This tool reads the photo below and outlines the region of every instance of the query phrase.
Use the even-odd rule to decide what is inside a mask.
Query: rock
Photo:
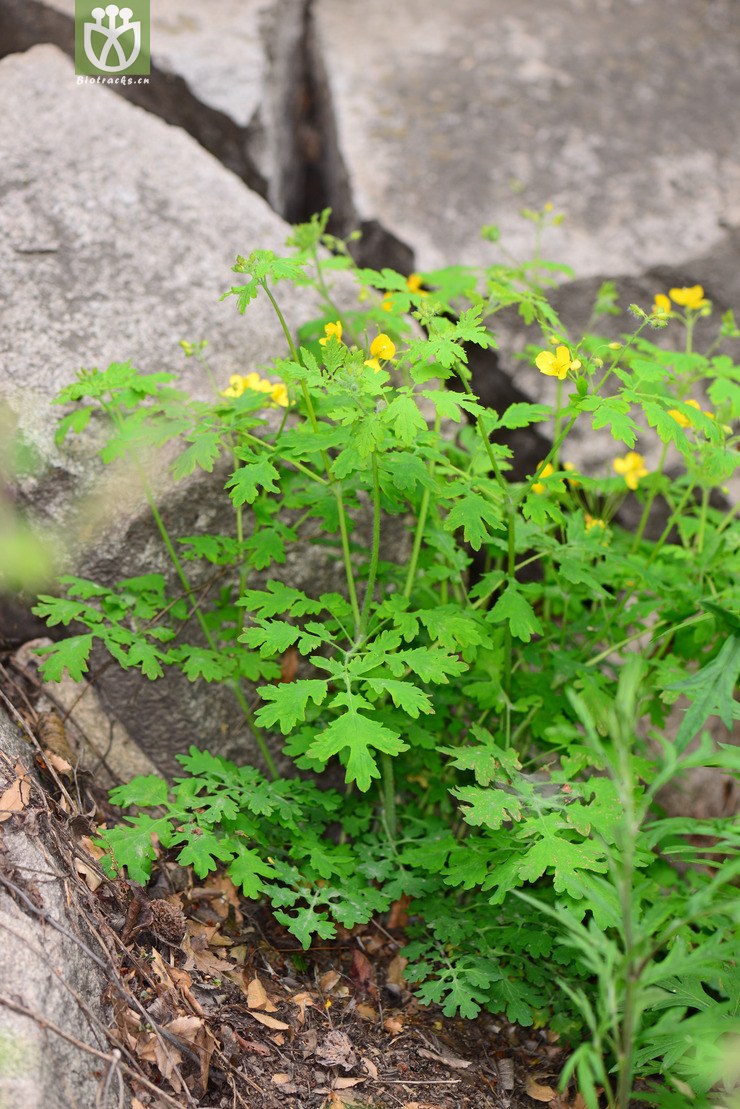
[[[291,106],[295,81],[300,80],[305,0],[212,0],[207,9],[197,0],[160,0],[151,6],[151,78],[145,85],[117,86],[114,91],[186,131],[262,196],[268,195],[276,211],[285,212],[286,193],[290,193],[295,106]],[[74,0],[5,0],[0,13],[0,39],[7,54],[41,43],[52,43],[74,57]]]
[[[558,0],[545,8],[536,0],[511,5],[504,0],[459,0],[452,21],[446,7],[415,0],[399,5],[388,0],[367,6],[358,0],[317,0],[314,9],[317,37],[335,115],[338,138],[356,210],[363,219],[375,218],[415,250],[418,270],[458,261],[491,262],[496,249],[478,238],[480,224],[499,224],[506,246],[519,257],[532,256],[533,231],[518,215],[521,208],[540,209],[548,201],[567,216],[567,234],[546,233],[542,253],[574,266],[578,277],[639,273],[652,266],[680,263],[709,249],[727,224],[740,224],[740,118],[717,112],[717,106],[740,96],[740,76],[736,62],[740,33],[736,4],[724,0],[700,8],[688,0],[675,0],[670,16],[650,2]]]
[[[50,829],[50,811],[38,802],[31,749],[0,707],[0,797],[24,773],[29,784],[24,810],[0,823],[0,929],[3,939],[0,949],[0,1104],[28,1109],[111,1109],[119,1103],[119,1078],[114,1078],[109,1095],[101,1094],[107,1064],[60,1037],[52,1028],[44,1028],[44,1020],[97,1051],[110,1052],[105,1031],[111,1021],[101,998],[107,977],[89,954],[101,955],[76,898],[70,890],[68,862],[60,854]],[[8,1001],[34,1013],[38,1020],[11,1010]]]
[[[0,186],[6,196],[1,216],[0,256],[5,314],[0,346],[0,399],[13,411],[20,435],[36,452],[41,470],[20,480],[20,502],[32,506],[37,526],[72,547],[71,570],[107,583],[144,571],[164,571],[168,564],[135,475],[125,470],[102,471],[88,436],[58,451],[53,442],[56,415],[49,402],[80,366],[102,366],[128,358],[145,370],[176,370],[182,385],[201,398],[209,395],[209,381],[195,359],[184,359],[178,340],[210,338],[210,363],[217,382],[226,384],[232,372],[246,373],[285,351],[285,341],[268,303],[253,303],[246,318],[239,317],[233,302],[219,302],[219,293],[231,284],[230,266],[236,254],[259,248],[281,249],[289,229],[262,201],[183,133],[98,86],[76,87],[70,62],[54,47],[42,46],[0,62],[0,93],[7,108],[0,122]],[[157,764],[173,769],[172,756],[193,742],[248,755],[248,741],[233,712],[230,693],[213,689],[199,702],[185,681],[169,699],[160,684],[134,683],[110,666],[97,677],[104,698]],[[162,515],[178,535],[226,527],[214,504],[227,501],[207,480],[199,492],[192,485],[160,490]],[[291,291],[285,312],[296,325],[316,313],[310,296]],[[322,568],[304,552],[294,557],[294,584],[321,580]],[[321,558],[327,583],[335,584],[334,571]]]

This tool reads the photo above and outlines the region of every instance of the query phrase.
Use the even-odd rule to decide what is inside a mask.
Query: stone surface
[[[301,81],[306,0],[210,0],[207,6],[197,0],[158,0],[151,7],[151,75],[147,83],[114,89],[147,110],[186,130],[262,195],[268,196],[274,209],[284,214],[294,191],[296,180],[294,138],[297,107],[295,92]],[[50,42],[74,57],[74,0],[5,0],[0,10],[0,48],[7,52],[23,50],[36,43]]]
[[[106,1036],[107,1014],[100,998],[107,979],[74,938],[85,944],[95,946],[65,882],[66,866],[48,833],[47,813],[36,805],[33,793],[27,810],[0,824],[0,873],[68,934],[42,919],[0,882],[0,1109],[95,1109],[113,1109],[114,1105],[129,1103],[126,1094],[119,1104],[117,1080],[109,1096],[103,1097],[98,1078],[106,1065],[40,1025],[34,1019],[16,1013],[3,1004],[2,997],[8,998],[98,1050],[108,1051]],[[15,767],[21,763],[33,779],[31,749],[0,707],[0,796],[17,777]]]
[[[58,451],[53,445],[54,413],[48,404],[56,392],[74,378],[76,369],[128,358],[145,370],[175,370],[194,395],[208,396],[210,385],[195,359],[184,359],[178,340],[208,338],[211,366],[218,382],[226,383],[231,372],[248,373],[285,349],[284,338],[268,304],[257,302],[240,318],[232,301],[219,302],[219,293],[231,284],[230,266],[235,256],[261,246],[280,250],[289,229],[264,203],[185,134],[98,86],[76,87],[70,62],[54,47],[42,46],[0,62],[0,94],[6,109],[0,121],[0,190],[5,194],[0,219],[0,283],[5,304],[0,347],[0,397],[15,413],[20,433],[35,448],[43,465],[41,475],[24,479],[21,492],[43,529],[73,547],[75,572],[108,581],[168,566],[162,544],[149,519],[136,475],[125,469],[103,471],[87,437]],[[154,759],[172,769],[171,755],[195,742],[245,751],[226,690],[198,698],[185,681],[169,702],[160,685],[138,682],[135,686],[110,667],[98,679],[104,697]],[[198,492],[192,484],[163,495],[163,516],[178,534],[191,534],[200,527],[225,530],[215,504],[226,501],[209,481]],[[320,568],[303,552],[295,561],[295,584],[320,577]],[[312,302],[305,296],[290,294],[296,325],[312,315]]]
[[[669,11],[647,0],[562,0],[544,5],[535,0],[460,0],[453,8],[420,0],[366,4],[358,0],[315,0],[317,36],[334,107],[339,142],[357,211],[365,219],[374,217],[414,249],[419,270],[451,262],[497,261],[495,248],[477,238],[481,224],[499,224],[507,248],[525,258],[532,248],[532,228],[517,216],[521,207],[540,208],[547,200],[567,216],[567,236],[545,235],[543,254],[573,265],[579,277],[639,272],[658,264],[677,263],[706,251],[729,224],[740,224],[740,116],[726,109],[740,97],[740,11],[733,0],[719,0],[703,5],[674,0]]]

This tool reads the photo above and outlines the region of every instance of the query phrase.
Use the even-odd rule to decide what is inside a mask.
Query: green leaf
[[[542,626],[532,607],[516,586],[514,582],[510,581],[488,616],[488,620],[493,623],[507,622],[513,636],[525,642],[529,642],[533,634],[543,634]]]
[[[475,615],[467,612],[454,605],[441,605],[435,609],[421,610],[415,614],[427,630],[431,639],[439,642],[442,647],[452,651],[468,647],[481,645],[489,639],[487,631],[479,622]]]
[[[227,873],[237,887],[242,889],[243,895],[254,900],[261,895],[264,889],[263,877],[269,878],[274,876],[275,872],[273,868],[262,859],[255,851],[243,847],[227,868]]]
[[[85,430],[95,409],[93,408],[77,408],[59,421],[54,438],[54,442],[57,447],[61,446],[67,435],[70,431],[78,434]]]
[[[522,402],[518,402],[509,406],[499,418],[497,426],[513,430],[544,422],[552,415],[552,406]]]
[[[165,817],[155,819],[145,814],[141,814],[134,820],[128,821],[104,832],[95,842],[110,852],[117,865],[125,867],[130,879],[142,885],[146,885],[150,877],[152,864],[156,857],[156,851],[152,841],[157,837],[165,846],[169,845],[172,829],[170,821]]]
[[[323,680],[308,679],[271,686],[260,686],[257,691],[264,701],[272,702],[261,707],[255,715],[256,722],[261,726],[270,728],[277,724],[283,735],[287,735],[297,724],[305,719],[308,702],[312,700],[317,706],[323,702],[328,692],[328,682]]]
[[[125,807],[134,806],[145,807],[165,805],[168,799],[168,786],[166,781],[158,775],[148,775],[146,776],[137,776],[127,783],[111,790],[109,796],[111,803],[118,806]]]
[[[400,739],[399,734],[376,721],[351,709],[334,721],[316,738],[307,751],[309,757],[327,761],[333,756],[346,751],[346,782],[356,782],[359,790],[364,793],[369,789],[372,779],[381,777],[373,751],[377,751],[394,756],[408,749],[408,745]]]
[[[40,668],[45,681],[61,681],[65,669],[73,681],[80,681],[83,675],[88,669],[88,660],[93,644],[93,637],[90,633],[66,638],[48,647],[41,647],[36,649],[36,653],[42,657]]]
[[[493,830],[499,829],[505,821],[519,821],[522,817],[521,801],[518,797],[499,788],[480,788],[476,786],[454,788],[451,793],[466,806],[462,811],[463,819],[471,826],[483,826]]]
[[[459,659],[435,647],[427,648],[422,647],[398,652],[395,656],[389,656],[387,660],[388,667],[401,676],[405,664],[424,681],[439,684],[447,684],[450,676],[455,677],[467,670],[467,664]]]
[[[411,683],[392,679],[368,679],[364,682],[375,691],[388,693],[396,706],[415,719],[422,713],[429,714],[434,712],[431,702],[427,694]]]
[[[456,500],[445,519],[444,526],[446,531],[455,531],[458,527],[462,527],[465,540],[475,550],[480,550],[482,543],[491,538],[491,530],[500,527],[503,519],[501,510],[477,493],[469,493]]]
[[[604,856],[604,849],[591,840],[585,840],[575,843],[559,833],[565,827],[557,813],[541,816],[533,827],[538,838],[525,854],[518,867],[519,875],[524,881],[534,882],[547,870],[552,870],[555,891],[559,893],[566,892],[577,901],[584,896],[578,873],[581,869],[604,873],[608,869]]]
[[[136,640],[131,645],[128,651],[127,662],[131,665],[135,666],[148,678],[153,681],[163,676],[163,671],[160,660],[168,657],[144,640]]]
[[[584,409],[593,411],[592,425],[595,430],[609,426],[612,436],[616,441],[624,443],[631,448],[635,445],[640,430],[638,424],[630,417],[630,403],[624,397],[618,396],[601,398],[592,395],[584,398],[581,403]]]
[[[262,622],[257,626],[248,629],[238,637],[240,641],[254,648],[259,648],[262,657],[268,657],[274,654],[281,654],[301,637],[301,629],[282,620],[270,620]]]
[[[322,601],[313,600],[301,591],[276,580],[269,580],[266,590],[247,590],[237,603],[263,619],[280,615],[290,612],[294,617],[319,614],[325,606]]]
[[[414,399],[410,392],[404,392],[398,394],[385,411],[383,415],[384,421],[393,427],[398,442],[404,447],[413,445],[420,434],[427,431],[427,424]]]
[[[205,682],[220,681],[231,676],[234,668],[233,661],[220,652],[196,646],[184,646],[172,652],[172,657],[176,658],[183,672],[192,683],[201,677]]]
[[[734,698],[734,692],[740,672],[740,637],[729,636],[718,655],[710,662],[690,677],[666,688],[682,692],[692,700],[692,704],[685,714],[675,740],[677,750],[682,752],[711,715],[718,715],[729,729],[738,714],[738,705]]]
[[[197,467],[207,472],[212,472],[220,453],[222,438],[221,432],[217,431],[201,432],[188,447],[177,459],[172,467],[172,475],[175,481],[179,481],[191,474]]]
[[[279,473],[268,457],[264,456],[257,461],[243,464],[232,474],[226,483],[225,488],[229,489],[232,502],[237,507],[247,503],[252,504],[259,494],[260,489],[270,492],[278,492],[279,488],[276,482],[279,477]]]
[[[219,837],[217,833],[201,829],[197,827],[190,827],[187,831],[187,842],[178,855],[178,861],[180,865],[185,866],[192,865],[197,877],[203,878],[218,867],[218,861],[229,862],[234,858],[234,852],[231,846]],[[174,837],[173,842],[178,838]]]

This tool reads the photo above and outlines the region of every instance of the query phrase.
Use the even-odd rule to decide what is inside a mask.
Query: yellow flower
[[[613,464],[613,468],[616,473],[624,477],[625,482],[629,489],[636,490],[640,479],[648,475],[649,472],[645,466],[645,462],[643,456],[638,453],[630,450],[625,456],[614,459]]]
[[[381,369],[380,360],[389,360],[393,358],[396,352],[395,345],[386,333],[381,333],[372,341],[370,349],[371,358],[366,360],[364,364],[372,368],[377,374]]]
[[[383,299],[381,305],[382,310],[389,312],[393,310],[393,300],[390,294],[386,294]]]
[[[261,378],[258,373],[253,372],[242,379],[245,387],[257,392],[270,393],[272,390],[272,384],[269,380]]]
[[[395,345],[386,333],[381,333],[371,342],[370,352],[371,356],[386,360],[390,360],[395,356],[396,350]]]
[[[246,387],[245,380],[241,375],[232,375],[229,379],[229,386],[220,392],[223,397],[236,398],[242,395]]]
[[[554,466],[549,462],[541,471],[538,475],[538,479],[549,477],[554,471]],[[532,484],[532,491],[538,494],[544,493],[547,487],[539,480]]]
[[[692,421],[683,413],[676,409],[672,409],[667,412],[683,429],[692,425]],[[690,399],[685,402],[685,404],[701,411],[699,403],[695,399]]]
[[[339,342],[342,342],[342,326],[341,321],[327,323],[324,328],[325,336],[318,341],[322,345],[326,345],[331,339],[335,339]]]
[[[422,288],[423,282],[423,277],[418,273],[411,273],[407,279],[406,283],[409,290],[412,293],[420,295],[428,295],[428,291]]]
[[[278,382],[273,385],[271,391],[271,396],[274,403],[282,407],[288,407],[289,403],[288,391],[286,385],[282,382]]]
[[[671,305],[669,297],[664,294],[656,294],[652,311],[654,315],[663,315],[671,313]]]
[[[570,352],[567,346],[559,345],[554,354],[550,351],[543,351],[538,354],[535,360],[535,365],[544,375],[556,377],[560,380],[564,380],[570,370],[578,370],[581,365],[580,360],[571,360]]]
[[[599,518],[596,518],[587,513],[585,515],[585,529],[587,533],[597,527],[603,531],[607,530],[605,521]]]
[[[670,299],[680,306],[692,310],[697,310],[708,305],[710,303],[704,296],[704,291],[702,285],[696,285],[691,287],[673,288],[669,291]]]
[[[578,473],[577,468],[572,462],[563,462],[563,469],[569,473]],[[581,483],[574,478],[568,478],[567,480],[569,485],[573,487],[578,487]]]

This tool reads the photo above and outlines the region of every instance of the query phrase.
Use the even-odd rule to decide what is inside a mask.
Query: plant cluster
[[[214,384],[212,401],[196,401],[177,387],[175,373],[144,373],[126,362],[83,373],[57,399],[73,407],[60,423],[58,441],[102,418],[108,429],[103,461],[184,443],[170,473],[176,482],[229,460],[225,490],[235,513],[230,534],[169,535],[149,489],[146,493],[178,579],[174,591],[155,573],[110,586],[67,577],[65,598],[43,596],[35,611],[51,622],[85,627],[46,650],[45,677],[82,676],[96,640],[122,665],[152,679],[177,666],[191,679],[230,684],[262,751],[265,773],[191,747],[178,782],[142,777],[114,791],[112,800],[138,811],[101,835],[115,865],[145,884],[160,843],[203,876],[221,864],[248,897],[269,899],[278,920],[305,945],[408,901],[408,975],[423,1000],[471,1018],[483,1007],[525,1025],[546,1024],[580,1045],[570,1061],[589,1109],[603,1090],[609,1104],[626,1109],[636,1077],[663,1076],[644,1096],[657,1104],[709,1104],[737,1006],[737,831],[730,820],[665,816],[658,791],[670,779],[697,765],[731,770],[734,750],[705,731],[711,716],[730,727],[740,714],[732,693],[740,665],[740,619],[737,613],[738,529],[721,493],[737,466],[738,370],[719,344],[739,333],[729,312],[708,352],[694,350],[695,322],[713,310],[699,286],[659,294],[619,343],[598,336],[599,320],[618,311],[611,285],[599,291],[590,333],[574,343],[544,293],[545,262],[456,267],[410,276],[355,266],[345,245],[326,235],[327,212],[294,229],[285,257],[263,249],[237,259],[231,297],[242,314],[258,296],[269,299],[282,328],[286,347],[266,373],[215,381],[202,342],[182,344]],[[501,412],[480,404],[468,366],[467,347],[495,347],[494,316],[512,306],[543,335],[526,357],[557,383],[555,403],[518,403]],[[312,556],[335,561],[343,574],[342,588],[313,596],[284,581],[286,550],[318,534]],[[519,480],[500,433],[535,425],[552,428],[552,446],[534,472]],[[568,437],[577,422],[618,443],[616,458],[602,473],[581,473],[568,455]],[[308,322],[292,320],[288,287],[314,287],[322,313]],[[642,506],[637,527],[626,531],[618,515],[627,496]],[[280,743],[299,773],[278,778],[272,753]],[[212,569],[220,584],[207,599],[190,582]],[[637,446],[653,434],[662,445],[652,469]],[[408,536],[404,550],[383,543],[389,522]],[[342,767],[345,789],[327,788],[323,773]],[[286,652],[299,663],[282,681]],[[655,345],[652,329],[678,342]]]

